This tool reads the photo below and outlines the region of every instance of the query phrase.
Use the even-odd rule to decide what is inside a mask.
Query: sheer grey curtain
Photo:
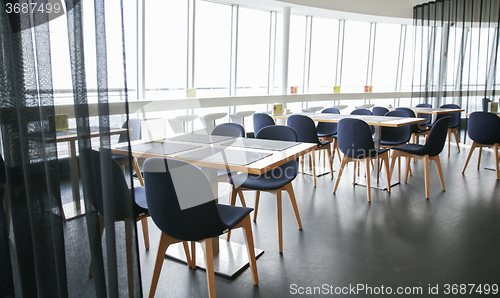
[[[456,103],[469,112],[482,109],[482,98],[487,97],[497,102],[495,91],[498,79],[498,61],[500,0],[438,0],[415,6],[413,15],[414,23],[414,43],[413,96],[420,98],[434,106],[446,103]]]
[[[111,166],[113,161],[109,149],[113,141],[110,131],[113,121],[110,111],[110,101],[123,112],[122,118],[127,119],[128,108],[123,20],[123,3],[119,1],[120,26],[112,26],[105,20],[108,13],[104,0],[85,1],[85,5],[93,7],[93,14],[82,16],[82,1],[0,1],[0,124],[3,156],[5,160],[8,195],[0,206],[0,297],[142,297],[136,231],[132,213],[133,199],[119,200],[115,198]],[[68,179],[69,171],[67,155],[60,150],[55,122],[56,106],[61,90],[54,89],[55,64],[68,64],[71,77],[71,90],[65,91],[74,104],[74,127],[77,132],[78,165],[85,215],[65,221],[63,204],[73,201]],[[113,211],[118,203],[127,211],[125,224],[132,225],[132,260],[127,265],[124,222],[115,222]],[[54,32],[67,32],[68,53],[64,55],[55,54],[51,43]],[[118,88],[121,95],[110,100],[109,73],[119,73],[123,80]],[[117,52],[109,52],[109,35],[121,36],[122,45]],[[94,206],[97,192],[102,192],[105,215],[99,214]],[[47,5],[64,4],[66,13],[48,13]],[[22,7],[36,5],[45,7],[24,14]],[[111,56],[121,58],[122,64],[107,65]],[[55,25],[52,20],[57,17],[65,19],[65,26]],[[92,152],[100,149],[100,160],[97,167]],[[84,32],[96,37],[91,44],[84,37]],[[90,92],[89,79],[96,83],[95,92]],[[9,9],[15,2],[22,6],[19,11]],[[132,185],[132,172],[126,171],[127,181]],[[96,171],[100,171],[101,183],[94,180]],[[97,105],[97,115],[91,113],[90,105]],[[100,131],[98,139],[89,137],[96,130]],[[93,277],[89,277],[89,267],[92,262]],[[95,63],[87,63],[90,57]],[[100,235],[104,226],[104,235]]]

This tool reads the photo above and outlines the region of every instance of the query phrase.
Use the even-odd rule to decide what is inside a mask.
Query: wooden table
[[[416,113],[427,114],[443,114],[450,113],[461,112],[465,111],[464,109],[460,109],[442,108],[434,108],[416,107],[407,107],[412,110]]]
[[[249,143],[257,139],[248,139],[214,136],[187,134],[182,134],[172,138],[167,139],[161,142],[131,142],[132,157],[139,158],[161,157],[182,160],[201,167],[209,179],[215,199],[218,198],[218,191],[217,170],[221,169],[259,175],[299,157],[315,149],[318,144],[300,143],[293,143],[293,146],[282,150],[259,149]],[[227,241],[221,241],[220,247],[218,237],[213,240],[215,272],[226,277],[232,277],[247,265],[248,261],[244,245]],[[166,252],[174,258],[185,261],[185,257],[182,245],[174,245]],[[112,153],[119,154],[128,154],[128,147],[115,145],[112,149]],[[201,258],[196,260],[198,266],[203,267],[205,263],[202,254],[195,254]],[[264,252],[260,249],[256,249],[256,258]],[[216,153],[206,155],[200,154],[200,152],[212,151]],[[280,143],[280,141],[260,140],[269,143]],[[241,157],[249,157],[248,164]],[[197,154],[206,158],[195,158]],[[256,156],[257,160],[251,161]],[[220,159],[220,155],[225,158]],[[140,175],[140,171],[136,172]]]
[[[71,183],[73,198],[73,203],[69,204],[63,205],[63,216],[66,220],[77,217],[84,214],[81,207],[81,203],[79,183],[78,166],[78,162],[76,150],[76,142],[78,139],[77,131],[74,129],[68,129],[64,130],[60,130],[56,131],[56,142],[69,142],[70,167],[70,171]],[[127,132],[127,129],[123,128],[110,128],[110,134],[113,135],[122,134]],[[91,138],[100,136],[99,130],[91,128],[90,135]]]

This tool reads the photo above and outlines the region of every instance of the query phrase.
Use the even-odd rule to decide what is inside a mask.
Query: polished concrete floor
[[[483,150],[481,169],[477,170],[477,151],[474,155],[465,174],[461,173],[469,148],[462,145],[462,152],[458,153],[452,142],[451,156],[447,156],[447,147],[440,156],[447,190],[442,192],[435,166],[431,163],[430,180],[430,199],[425,198],[423,166],[419,161],[412,163],[413,174],[408,181],[392,188],[392,192],[372,189],[372,201],[368,203],[365,186],[352,186],[353,166],[348,165],[336,194],[331,194],[335,182],[327,175],[319,177],[314,188],[311,176],[299,174],[293,183],[304,230],[298,230],[288,196],[283,196],[284,254],[278,252],[276,201],[273,195],[265,194],[261,196],[258,220],[253,225],[255,246],[266,251],[257,261],[260,284],[253,287],[250,270],[246,269],[234,278],[215,277],[217,297],[294,297],[301,293],[308,297],[344,292],[345,296],[367,296],[400,291],[417,294],[416,297],[441,296],[461,285],[474,284],[484,290],[489,286],[500,283],[500,183],[493,172],[483,166],[494,166],[493,152],[488,149]],[[165,259],[159,282],[156,297],[208,297],[205,270],[193,270],[180,262]],[[142,281],[144,297],[148,295],[159,236],[159,232],[150,219],[151,250],[145,252],[139,224],[138,233]],[[232,241],[244,243],[243,232],[233,232]],[[253,206],[255,197],[249,191],[245,197],[248,205]],[[227,197],[222,197],[220,203],[227,203]],[[338,169],[339,162],[336,158],[334,167]],[[475,294],[459,296],[479,297]],[[467,286],[467,293],[471,292],[471,286]]]

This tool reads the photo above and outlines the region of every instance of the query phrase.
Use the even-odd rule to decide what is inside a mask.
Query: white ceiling
[[[380,22],[397,23],[412,23],[413,6],[427,2],[422,0],[218,0],[221,2],[239,4],[244,6],[274,10],[280,11],[285,7],[291,7],[292,14],[310,15],[323,17]]]

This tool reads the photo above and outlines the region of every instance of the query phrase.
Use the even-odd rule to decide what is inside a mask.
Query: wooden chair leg
[[[234,186],[235,185],[232,185],[230,191],[230,205],[235,207],[236,197],[240,190],[236,190]],[[231,230],[229,230],[226,236],[226,240],[229,241],[230,241],[231,234]]]
[[[457,146],[458,151],[460,154],[459,138],[458,140],[457,128],[454,128],[450,131],[454,134]]]
[[[372,159],[368,157],[369,158],[365,159],[366,171],[366,177],[367,189],[368,201],[371,202],[371,192],[370,171],[371,161]]]
[[[255,198],[254,216],[253,221],[255,222],[257,218],[258,209],[260,197],[260,191],[256,191]]]
[[[500,144],[496,143],[494,145],[495,160],[496,178],[498,180],[500,179],[499,166],[499,161],[500,157],[498,153],[499,145]]]
[[[331,179],[335,178],[333,176],[333,161],[332,152],[330,147],[328,147],[326,151],[327,151],[329,161],[330,173]]]
[[[102,234],[103,236],[105,226],[104,225],[104,217],[100,215],[99,216],[99,222],[100,234],[100,238],[102,238]],[[89,268],[89,272],[88,276],[91,277],[93,276],[93,268],[92,259]]]
[[[213,253],[212,246],[212,238],[208,238],[204,240],[205,264],[206,262],[206,273],[208,289],[209,297],[211,298],[215,298],[216,296],[215,282],[214,269]]]
[[[482,147],[479,148],[478,163],[477,168],[479,171],[480,167],[480,163],[482,154]]]
[[[358,166],[358,176],[359,174],[359,163],[358,161],[354,161],[354,165],[353,180],[353,185],[357,184],[356,183],[356,170]]]
[[[182,242],[183,246],[187,261],[189,267],[193,269],[196,269],[196,242],[194,241],[191,242],[191,252],[190,250],[187,241],[184,241]]]
[[[240,190],[237,191],[239,192],[237,192],[240,199],[240,201],[243,207],[246,207],[246,203],[244,197],[243,192],[240,188]]]
[[[339,172],[337,176],[336,182],[334,187],[333,191],[334,195],[336,191],[339,184],[339,182],[341,178],[344,168],[347,163],[347,156],[344,156],[344,158],[342,158],[340,167]]]
[[[283,187],[283,190],[287,191],[289,195],[290,199],[294,212],[297,223],[299,229],[302,230],[302,225],[295,196],[294,193],[293,187],[291,183],[289,183]]]
[[[134,290],[134,271],[133,264],[134,264],[133,260],[132,247],[132,225],[135,224],[135,221],[129,220],[125,220],[125,231],[126,249],[127,269],[128,285],[129,297],[131,298],[135,297]]]
[[[313,178],[314,183],[314,187],[316,187],[317,183],[316,182],[316,175],[315,158],[315,154],[314,152],[316,151],[311,151],[311,157],[310,157],[312,161]]]
[[[384,161],[385,169],[386,171],[387,187],[388,192],[392,191],[391,190],[391,175],[389,169],[389,160],[387,152],[382,158]]]
[[[405,176],[405,183],[407,183],[409,175],[410,168],[411,164],[411,159],[410,157],[406,157],[406,161]]]
[[[428,199],[430,198],[429,185],[429,157],[427,154],[424,158],[424,172],[425,184],[425,188],[426,198]]]
[[[436,164],[437,169],[440,181],[441,186],[443,191],[445,191],[445,186],[443,174],[441,165],[439,155],[437,155],[431,158]]]
[[[448,156],[450,156],[451,139],[451,128],[448,128]]]
[[[389,182],[392,178],[392,174],[393,175],[394,168],[396,161],[399,157],[399,153],[396,152],[398,151],[394,151],[392,155],[392,159],[390,169],[390,173]]]
[[[252,229],[249,216],[246,217],[246,218],[242,220],[241,225],[243,229],[245,237],[245,241],[246,243],[250,269],[251,271],[253,282],[254,285],[258,285],[259,281],[256,262],[255,251],[253,237]]]
[[[154,268],[154,270],[149,293],[149,298],[153,298],[155,295],[156,290],[163,263],[163,262],[165,258],[165,253],[169,245],[176,242],[174,239],[167,235],[162,232],[161,235],[158,250]]]
[[[473,141],[473,142],[469,151],[468,155],[466,159],[466,161],[462,170],[462,173],[464,173],[466,169],[470,159],[476,146],[476,142]],[[479,159],[478,161],[478,170],[479,168]]]
[[[281,190],[278,190],[276,194],[277,196],[277,210],[278,228],[279,248],[279,253],[282,253],[283,251],[282,222],[282,201]]]
[[[145,249],[148,250],[149,250],[150,246],[149,239],[148,224],[147,217],[145,217],[141,219],[141,221],[143,232],[143,236],[145,245]]]

